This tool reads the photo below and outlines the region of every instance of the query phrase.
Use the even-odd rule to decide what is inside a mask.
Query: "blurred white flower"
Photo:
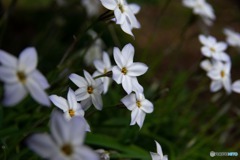
[[[197,15],[201,16],[201,17],[206,25],[212,25],[212,21],[215,20],[215,16],[214,11],[211,5],[209,4],[204,0],[183,0],[183,5],[189,8],[192,8],[193,9],[193,13]]]
[[[235,81],[232,85],[232,91],[237,92],[235,93],[240,93],[240,80]]]
[[[112,68],[113,76],[113,80],[115,80],[118,84],[122,84],[122,85],[124,89],[128,94],[132,92],[132,91],[139,92],[143,92],[143,87],[139,84],[137,79],[136,77],[144,74],[148,69],[148,68],[144,63],[136,62],[135,63],[133,62],[134,52],[134,47],[130,44],[126,44],[128,45],[125,45],[121,52],[118,47],[114,47],[113,56],[114,54],[114,59],[117,65]]]
[[[227,37],[226,42],[227,40],[227,43],[231,46],[240,48],[240,33],[238,33],[232,30],[228,29],[224,29],[224,33]]]
[[[103,84],[101,80],[99,79],[94,80],[92,76],[86,71],[84,69],[84,74],[85,78],[73,73],[69,77],[70,80],[80,88],[75,91],[77,101],[81,101],[82,108],[85,110],[87,110],[92,104],[94,105],[96,109],[101,110],[103,106],[102,101],[101,94],[103,91]]]
[[[96,67],[97,71],[94,72],[93,77],[94,77],[105,74],[110,71],[112,70],[111,62],[109,56],[106,52],[103,52],[103,58],[102,60],[96,59],[94,62],[94,66]],[[102,80],[103,84],[103,93],[105,94],[108,90],[108,88],[110,84],[111,79],[108,77],[101,77],[100,79]]]
[[[136,4],[129,4],[125,1],[127,0],[100,0],[103,6],[108,9],[114,11],[115,19],[117,24],[119,24],[124,32],[133,36],[132,29],[135,28],[140,28],[140,24],[136,18],[135,15],[136,14],[140,11],[140,6]]]
[[[40,133],[34,134],[25,141],[29,148],[45,159],[54,160],[99,160],[99,156],[91,149],[83,144],[85,137],[86,131],[85,133],[85,128],[86,128],[84,119],[82,117],[78,116],[73,117],[70,121],[66,120],[60,112],[56,110],[54,110],[51,116],[50,127],[51,135],[44,133]]]
[[[164,155],[163,154],[161,146],[157,141],[155,141],[157,149],[157,153],[151,152],[150,153],[150,154],[152,158],[152,160],[168,160],[168,159],[167,155],[162,156]]]
[[[36,68],[38,59],[36,49],[32,47],[28,47],[21,52],[18,59],[10,54],[0,49],[0,80],[4,82],[4,97],[3,104],[7,106],[11,106],[15,105],[20,102],[24,98],[25,98],[28,92],[30,93],[34,100],[41,104],[46,106],[50,106],[50,101],[47,95],[44,90],[48,88],[49,84],[47,80],[42,73],[39,72]]]
[[[85,7],[88,15],[90,17],[94,16],[98,14],[100,9],[100,1],[98,0],[81,0],[82,5]]]
[[[75,116],[79,116],[84,117],[84,111],[81,106],[81,104],[77,103],[76,96],[74,92],[70,87],[68,93],[67,97],[67,101],[65,98],[55,95],[53,95],[49,96],[50,100],[59,108],[64,112],[64,115],[67,120],[69,120],[73,117]],[[90,128],[86,120],[84,119],[86,123],[86,131],[90,131]]]
[[[223,87],[226,91],[227,93],[231,93],[232,89],[231,82],[231,62],[226,63],[218,61],[216,61],[213,66],[211,70],[207,72],[208,78],[209,76],[212,80],[210,87],[210,90],[213,92],[215,92],[219,90]]]
[[[132,111],[131,116],[131,121],[130,125],[138,124],[140,128],[142,127],[145,117],[146,113],[152,113],[153,111],[153,105],[149,100],[145,99],[144,95],[141,93],[132,93],[128,95],[121,99],[121,102],[126,106],[128,110]]]
[[[226,61],[226,62],[230,61],[230,57],[229,56],[225,51],[227,47],[227,44],[223,42],[217,42],[215,37],[209,36],[200,35],[199,38],[199,39],[203,46],[201,47],[201,51],[203,55],[207,57],[212,58],[215,60]]]
[[[110,160],[110,155],[108,154],[111,154],[107,151],[103,149],[96,149],[98,150],[94,150],[100,155],[100,160]]]
[[[200,63],[200,67],[204,70],[208,72],[209,71],[212,69],[213,65],[212,63],[214,63],[207,59],[205,60],[204,60]]]
[[[104,44],[102,40],[103,39],[101,39],[97,37],[97,33],[92,30],[90,30],[89,29],[88,34],[91,36],[93,40],[93,42],[89,48],[88,47],[86,53],[83,54],[85,54],[84,59],[85,64],[87,64],[89,66],[93,65],[93,61],[96,59],[100,59],[101,57],[102,51],[103,53],[102,49]],[[81,52],[85,52],[85,50],[84,50]]]

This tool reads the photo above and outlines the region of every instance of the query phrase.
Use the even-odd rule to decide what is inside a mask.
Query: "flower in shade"
[[[232,91],[237,92],[235,93],[240,93],[240,80],[235,81],[232,85]]]
[[[131,121],[130,125],[138,124],[140,128],[142,127],[145,117],[146,113],[152,113],[153,111],[153,105],[149,100],[145,99],[144,95],[141,93],[132,93],[128,95],[121,99],[121,102],[126,106],[128,110],[132,111],[131,114]]]
[[[28,47],[21,52],[18,59],[10,54],[0,49],[0,80],[4,82],[4,97],[3,104],[7,106],[11,106],[15,105],[20,102],[24,98],[25,98],[28,92],[30,93],[34,100],[41,104],[46,106],[50,106],[50,102],[48,96],[44,90],[49,87],[49,83],[41,72],[36,69],[38,59],[36,49],[32,47]]]
[[[200,35],[199,38],[200,41],[203,45],[201,49],[202,54],[207,57],[209,58],[213,58],[215,60],[226,61],[230,61],[229,55],[226,52],[225,54],[226,47],[227,49],[227,44],[224,42],[217,42],[215,37],[209,36]]]
[[[96,59],[94,62],[94,66],[96,67],[97,71],[95,71],[93,75],[94,77],[105,74],[108,72],[110,72],[112,69],[111,62],[109,56],[106,52],[103,52],[103,58],[102,60]],[[108,90],[108,89],[110,82],[111,79],[108,77],[101,77],[100,79],[102,80],[103,84],[103,93],[105,94]]]
[[[84,110],[87,110],[92,104],[94,105],[96,109],[101,110],[103,106],[102,101],[101,94],[103,91],[103,84],[101,80],[99,79],[94,80],[92,76],[86,71],[84,69],[84,74],[85,78],[73,73],[69,77],[70,80],[80,88],[75,91],[77,101],[81,101],[81,104]]]
[[[216,61],[213,66],[211,70],[207,72],[208,78],[209,76],[212,80],[210,87],[210,90],[213,92],[215,92],[219,90],[223,87],[226,91],[227,93],[231,93],[232,89],[231,82],[231,62],[225,63],[220,61]]]
[[[129,4],[125,1],[127,0],[100,0],[103,6],[108,9],[114,11],[115,19],[117,24],[119,24],[124,32],[133,36],[132,29],[135,28],[140,28],[140,24],[136,18],[135,15],[136,14],[140,11],[140,6],[139,6],[136,4]]]
[[[192,8],[193,9],[193,13],[197,15],[201,16],[201,17],[203,21],[206,25],[212,25],[212,21],[215,20],[214,10],[213,9],[211,5],[204,0],[183,0],[183,5],[189,8]]]
[[[26,143],[29,148],[45,159],[54,160],[99,160],[99,155],[91,149],[83,144],[85,137],[86,131],[85,133],[85,128],[86,128],[84,119],[80,116],[75,116],[70,121],[66,120],[62,114],[58,110],[54,110],[51,116],[50,125],[51,135],[44,133],[37,133],[32,135],[26,139]]]
[[[121,52],[118,47],[114,47],[114,51],[113,56],[114,54],[114,59],[117,65],[112,68],[113,75],[112,77],[118,84],[122,84],[122,85],[124,89],[128,94],[132,92],[132,91],[139,92],[143,92],[143,87],[139,84],[137,78],[135,77],[142,75],[147,71],[148,67],[143,63],[137,62],[133,62],[134,52],[134,47],[130,44],[128,44],[124,46],[124,47]]]
[[[68,93],[67,97],[67,101],[65,98],[55,95],[53,95],[49,96],[50,100],[59,108],[64,112],[64,115],[67,120],[70,120],[72,117],[77,116],[84,116],[84,111],[81,106],[81,104],[77,103],[76,96],[74,92],[70,87]],[[90,131],[90,128],[86,120],[86,130],[89,131]]]
[[[167,155],[163,155],[162,149],[160,144],[156,141],[155,141],[157,149],[157,153],[151,152],[150,153],[150,154],[152,158],[152,160],[168,160],[168,159]]]
[[[224,33],[227,37],[226,42],[227,40],[227,43],[231,46],[240,48],[240,33],[238,33],[232,30],[228,29],[224,29]]]

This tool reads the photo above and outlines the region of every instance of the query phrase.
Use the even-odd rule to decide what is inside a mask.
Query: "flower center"
[[[105,67],[104,69],[104,74],[106,74],[107,73],[107,69]]]
[[[126,75],[128,71],[127,71],[126,67],[123,67],[121,71],[124,75]]]
[[[212,47],[210,48],[211,52],[215,53],[216,52],[215,48]]]
[[[138,99],[136,102],[137,107],[140,108],[141,107],[141,103]]]
[[[62,146],[61,150],[66,156],[70,156],[73,152],[73,149],[71,145],[70,144],[66,144]]]
[[[17,76],[19,80],[21,83],[25,83],[26,79],[26,76],[24,72],[20,71],[18,71],[17,74]]]
[[[92,86],[88,86],[87,91],[89,94],[92,94],[94,89],[93,88]]]
[[[73,109],[69,109],[69,111],[68,111],[70,116],[73,117],[75,115],[75,111]]]
[[[220,73],[221,77],[223,78],[225,76],[225,72],[222,70]]]
[[[124,11],[124,6],[122,4],[118,4],[118,6],[122,14]]]

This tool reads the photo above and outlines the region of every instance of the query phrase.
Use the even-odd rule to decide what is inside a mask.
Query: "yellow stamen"
[[[87,91],[89,94],[92,94],[94,89],[93,88],[92,86],[88,86]]]
[[[222,70],[220,73],[221,77],[223,78],[225,76],[225,72]]]
[[[118,6],[122,14],[124,12],[124,8],[122,4],[118,4]]]
[[[75,115],[75,111],[73,109],[69,109],[69,111],[68,111],[70,116],[73,117]]]
[[[104,74],[106,74],[107,73],[107,69],[105,67],[104,69]]]
[[[141,103],[138,99],[136,102],[137,107],[140,108],[141,107]]]
[[[20,71],[18,71],[17,74],[17,76],[19,80],[21,83],[25,83],[26,79],[26,76],[24,72]]]
[[[127,70],[126,67],[123,67],[121,71],[125,76],[127,74]]]
[[[65,155],[70,156],[73,152],[72,146],[68,144],[66,144],[62,146],[61,150]]]
[[[214,53],[216,52],[215,48],[212,48],[211,46],[210,50]]]

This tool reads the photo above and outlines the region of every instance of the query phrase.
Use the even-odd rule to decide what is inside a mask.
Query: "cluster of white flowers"
[[[154,108],[153,103],[146,99],[144,95],[144,89],[139,83],[137,77],[143,75],[148,70],[148,66],[143,63],[133,61],[135,49],[132,44],[126,44],[122,50],[114,46],[113,55],[116,65],[112,65],[108,52],[101,52],[102,48],[101,42],[98,38],[96,41],[97,47],[92,47],[85,53],[91,57],[96,57],[89,54],[98,52],[102,55],[93,61],[86,58],[87,63],[93,63],[97,71],[92,74],[83,69],[84,77],[74,73],[70,74],[68,78],[79,88],[74,91],[69,87],[66,99],[60,96],[54,94],[49,96],[45,93],[45,89],[50,88],[47,79],[36,69],[37,63],[37,53],[35,48],[31,47],[24,49],[18,59],[6,52],[0,49],[0,80],[4,82],[4,87],[5,91],[3,104],[7,106],[13,106],[20,102],[28,93],[39,103],[46,106],[51,106],[50,101],[59,108],[53,110],[51,117],[50,124],[51,135],[44,133],[31,135],[27,140],[27,145],[31,149],[44,158],[52,160],[61,159],[68,160],[72,159],[81,160],[99,160],[99,158],[110,159],[108,153],[101,149],[94,151],[83,145],[84,138],[87,130],[90,133],[90,127],[87,121],[84,117],[85,113],[92,105],[98,110],[103,110],[102,94],[106,94],[113,79],[117,84],[121,84],[127,95],[120,100],[126,108],[131,111],[131,120],[130,125],[137,124],[140,128],[142,127],[147,113],[152,113]],[[140,28],[140,24],[137,20],[135,16],[141,8],[135,4],[129,4],[124,0],[100,0],[103,6],[114,12],[115,18],[115,22],[120,25],[123,31],[133,36],[132,28]],[[159,159],[163,160],[167,160],[167,157],[162,155],[161,147],[156,141],[158,153],[151,153],[152,159],[155,160]],[[89,9],[89,15],[96,14],[90,4],[94,2],[98,7],[99,2],[82,0],[83,4]],[[96,33],[91,31],[90,34],[97,39]]]

